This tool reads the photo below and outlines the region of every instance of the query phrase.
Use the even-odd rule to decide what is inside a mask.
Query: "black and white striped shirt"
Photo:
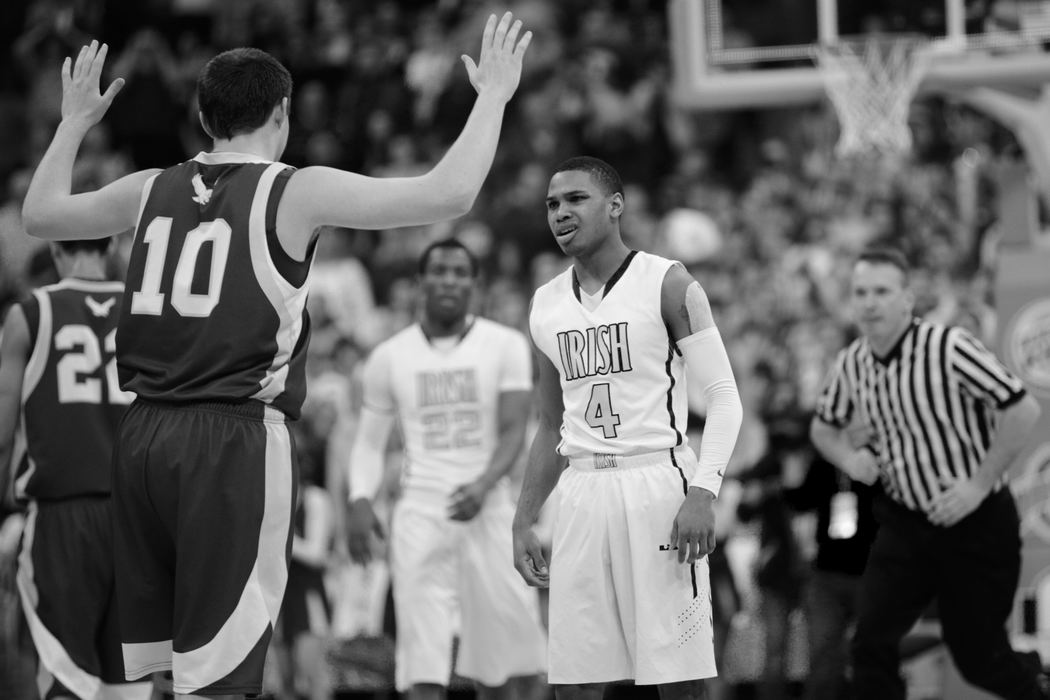
[[[885,358],[876,357],[866,339],[859,338],[839,353],[815,408],[818,419],[842,429],[853,421],[855,412],[874,432],[871,446],[881,467],[881,482],[890,496],[911,509],[925,511],[932,498],[944,489],[945,480],[972,476],[980,466],[997,428],[997,409],[1005,408],[1025,396],[1023,384],[1002,362],[967,331],[916,319]]]

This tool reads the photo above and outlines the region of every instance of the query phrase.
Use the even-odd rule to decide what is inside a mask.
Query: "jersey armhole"
[[[274,179],[268,198],[265,215],[265,228],[267,245],[271,259],[277,270],[285,280],[297,288],[301,288],[307,278],[310,268],[310,264],[316,245],[316,239],[311,242],[304,261],[297,261],[290,257],[281,244],[276,232],[276,219],[278,206],[285,189],[295,169],[288,167],[281,171]]]
[[[31,349],[35,347],[39,330],[40,312],[40,308],[39,301],[33,293],[19,303],[24,316],[28,331],[28,347]]]

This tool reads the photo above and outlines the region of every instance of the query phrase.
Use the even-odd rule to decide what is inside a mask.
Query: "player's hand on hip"
[[[672,549],[677,548],[678,562],[691,564],[712,552],[715,548],[715,533],[714,494],[706,489],[695,487],[690,487],[673,523],[670,535],[670,545]]]
[[[93,40],[89,46],[83,46],[75,60],[65,59],[61,72],[63,92],[61,114],[64,122],[75,123],[86,129],[99,122],[124,84],[123,78],[118,78],[111,83],[104,93],[100,93],[100,83],[102,71],[108,51],[108,46]]]
[[[549,574],[548,565],[543,553],[541,544],[532,527],[523,530],[515,529],[513,533],[513,543],[514,565],[528,585],[543,588],[549,587]]]
[[[874,484],[879,475],[879,468],[878,463],[874,454],[869,448],[864,447],[854,450],[848,461],[844,466],[845,470],[851,479],[869,485]]]
[[[362,565],[368,564],[373,558],[372,538],[376,537],[381,540],[385,540],[385,533],[369,499],[362,498],[351,503],[347,521],[348,536],[347,541],[351,560]]]
[[[514,20],[511,12],[507,12],[497,21],[496,15],[490,15],[485,28],[479,58],[477,63],[469,56],[465,54],[461,56],[471,83],[479,95],[489,94],[505,102],[511,98],[519,85],[522,66],[522,59],[532,38],[532,31],[527,31],[519,38],[522,25],[521,20]]]
[[[991,491],[978,483],[974,479],[962,478],[956,479],[942,479],[942,483],[946,488],[933,497],[927,509],[927,516],[931,523],[944,527],[949,527],[956,524],[977,509]]]
[[[459,487],[451,494],[448,509],[449,519],[459,521],[468,521],[472,519],[480,512],[489,489],[479,480]]]

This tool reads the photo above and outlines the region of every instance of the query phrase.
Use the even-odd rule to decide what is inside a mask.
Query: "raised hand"
[[[105,44],[100,45],[94,39],[89,46],[83,46],[74,62],[68,56],[63,63],[61,74],[63,91],[61,111],[63,121],[77,123],[88,129],[99,122],[124,84],[124,79],[118,78],[111,83],[104,93],[100,93],[100,78],[109,46]]]
[[[498,22],[495,14],[490,15],[485,27],[479,59],[477,65],[472,58],[465,54],[461,56],[467,71],[469,80],[479,94],[490,94],[505,101],[510,99],[519,85],[524,54],[532,38],[532,31],[526,31],[519,40],[518,36],[522,26],[521,20],[513,20],[513,15],[508,10]]]

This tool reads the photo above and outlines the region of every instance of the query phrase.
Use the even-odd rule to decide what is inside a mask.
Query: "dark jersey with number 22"
[[[110,494],[111,485],[110,466],[115,429],[133,395],[119,390],[114,356],[115,332],[124,286],[119,282],[69,278],[57,284],[37,289],[21,306],[28,325],[30,346],[23,382],[22,411],[14,448],[15,488],[17,497],[47,500]]]
[[[145,399],[173,403],[212,401],[237,402],[254,399],[274,407],[297,419],[305,393],[305,358],[309,335],[306,282],[313,256],[297,262],[285,253],[276,236],[275,223],[277,207],[292,168],[236,153],[200,153],[195,158],[161,172],[146,184],[126,279],[127,296],[118,330],[118,366],[121,386]]]

